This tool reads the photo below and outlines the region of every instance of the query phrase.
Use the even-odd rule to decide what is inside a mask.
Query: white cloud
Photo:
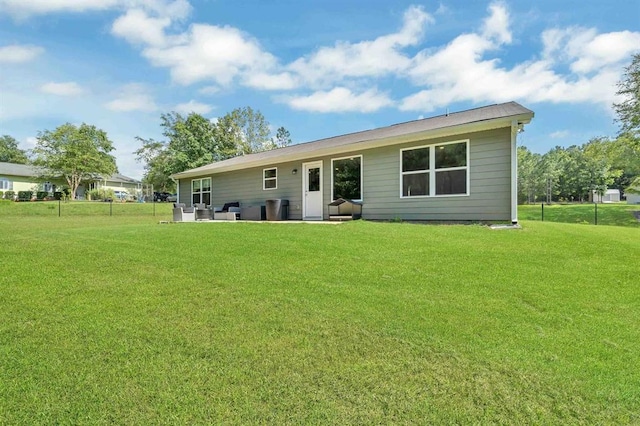
[[[567,130],[558,130],[560,131],[551,132],[553,133],[549,134],[549,137],[553,139],[562,139],[568,137],[570,134],[571,133]]]
[[[54,82],[50,82],[41,86],[40,90],[45,93],[50,94],[61,96],[77,96],[84,93],[84,90],[81,86],[74,82],[64,82],[58,83]]]
[[[189,101],[189,102],[176,105],[173,110],[179,113],[187,115],[193,112],[194,113],[203,115],[209,113],[213,109],[210,105],[202,103],[192,100]]]
[[[243,80],[245,85],[259,89],[266,90],[284,90],[293,89],[299,86],[298,79],[293,74],[286,72],[278,74],[271,74],[257,71],[259,72],[250,72],[245,75]]]
[[[434,22],[433,18],[420,7],[412,6],[405,13],[402,28],[398,32],[379,37],[372,41],[363,41],[358,43],[340,42],[331,47],[323,47],[307,57],[300,58],[289,65],[288,68],[309,84],[314,84],[339,81],[346,77],[376,77],[401,72],[409,66],[412,61],[401,50],[406,47],[416,45],[422,40],[425,24]]]
[[[11,45],[0,46],[0,63],[22,63],[31,61],[44,52],[43,48],[38,46],[13,44]]]
[[[509,15],[503,3],[492,3],[489,8],[489,16],[485,19],[480,33],[462,34],[442,48],[422,51],[415,56],[413,66],[408,73],[415,84],[426,88],[404,98],[398,108],[405,110],[427,112],[459,101],[471,101],[477,103],[519,100],[530,102],[574,103],[581,102],[599,103],[608,107],[614,100],[616,83],[620,77],[623,59],[628,58],[633,51],[640,51],[640,33],[623,32],[597,35],[597,31],[572,28],[563,30],[555,29],[542,32],[543,50],[539,58],[519,63],[510,68],[501,66],[499,58],[489,56],[495,50],[504,48],[513,40],[509,28]],[[557,71],[558,66],[568,64],[572,72],[562,73]],[[607,50],[608,43],[617,43]]]
[[[161,16],[169,16],[175,19],[182,19],[188,15],[191,11],[191,6],[187,0],[0,0],[0,13],[4,12],[19,18],[25,18],[31,15],[66,12],[67,13],[75,13],[115,9],[142,8],[149,10]]]
[[[221,89],[217,86],[205,86],[198,90],[198,94],[199,93],[203,95],[213,95],[219,93]]]
[[[112,34],[123,38],[133,44],[147,44],[155,46],[160,46],[165,44],[165,36],[164,31],[171,23],[171,19],[167,17],[161,18],[157,18],[149,17],[146,12],[140,9],[132,9],[114,21],[111,30]]]
[[[280,99],[286,103],[293,109],[324,113],[331,112],[373,112],[393,104],[393,102],[386,94],[380,93],[375,89],[370,89],[359,94],[353,92],[349,89],[342,87],[338,87],[328,91],[318,91],[308,96],[286,97]]]
[[[485,38],[491,39],[495,39],[500,43],[511,43],[512,37],[509,27],[509,15],[505,5],[500,2],[496,2],[489,5],[490,16],[484,21],[483,26],[482,33]]]
[[[123,87],[116,99],[106,103],[105,107],[113,111],[122,112],[140,111],[147,112],[151,112],[158,109],[152,97],[144,86],[139,84],[130,84]]]
[[[173,45],[166,47],[148,47],[142,52],[154,65],[169,68],[173,80],[180,84],[187,85],[200,81],[213,81],[219,85],[224,86],[229,85],[239,74],[250,73],[254,70],[269,69],[275,65],[276,60],[270,53],[264,52],[257,41],[235,28],[227,26],[223,27],[201,24],[193,24],[187,33],[175,39]]]

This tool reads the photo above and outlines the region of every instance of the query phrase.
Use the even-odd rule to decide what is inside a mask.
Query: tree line
[[[175,112],[161,114],[161,125],[165,140],[158,141],[137,136],[136,140],[142,144],[134,153],[138,160],[145,164],[143,183],[151,185],[158,191],[175,192],[175,183],[170,176],[175,173],[233,157],[291,145],[290,131],[280,126],[273,137],[268,122],[261,112],[248,107],[236,109],[214,121],[195,113],[185,115]],[[36,166],[39,174],[38,179],[44,182],[62,179],[66,181],[71,198],[75,198],[77,188],[83,183],[92,182],[104,176],[110,176],[118,171],[115,157],[111,153],[115,149],[112,142],[104,131],[84,123],[78,126],[66,122],[52,131],[46,130],[38,132],[35,147],[29,151],[20,149],[16,140],[11,135],[0,136],[0,162],[19,164],[30,164]]]
[[[569,202],[580,202],[587,201],[592,190],[601,195],[609,188],[618,189],[623,193],[640,193],[640,54],[636,54],[624,72],[623,79],[619,82],[617,94],[621,97],[622,101],[613,105],[620,128],[617,138],[597,137],[580,146],[574,145],[565,148],[557,146],[544,154],[534,153],[524,146],[518,147],[518,194],[519,202],[524,203],[564,201]]]

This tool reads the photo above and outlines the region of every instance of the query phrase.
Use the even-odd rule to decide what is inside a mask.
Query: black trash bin
[[[271,199],[266,201],[266,221],[273,221],[288,220],[288,213],[289,201],[280,199]]]

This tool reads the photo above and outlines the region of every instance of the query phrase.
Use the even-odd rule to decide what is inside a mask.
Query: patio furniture
[[[238,220],[240,213],[240,209],[239,202],[232,202],[224,204],[223,208],[217,207],[213,207],[213,216],[214,220]]]
[[[362,215],[362,202],[355,201],[348,199],[339,198],[328,204],[329,210],[329,220],[336,221],[344,221],[361,219]]]
[[[183,203],[174,203],[173,214],[173,222],[194,222],[196,219],[196,211],[195,207],[188,207]]]
[[[195,203],[196,215],[196,220],[211,220],[213,217],[213,210],[210,205],[209,207],[204,203],[197,203],[196,205]]]
[[[259,206],[249,206],[241,208],[241,216],[243,220],[257,221],[266,220],[266,208],[263,204],[262,206],[258,205]]]

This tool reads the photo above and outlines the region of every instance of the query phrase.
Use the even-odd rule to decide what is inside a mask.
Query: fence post
[[[544,203],[541,203],[541,209],[542,213],[541,218],[542,218],[542,222],[544,222]]]
[[[59,198],[58,201],[59,201],[58,210],[58,216],[61,217],[61,198]]]
[[[597,209],[598,204],[596,203],[594,203],[595,209],[594,208],[595,214],[595,219],[594,221],[596,226],[598,223],[598,207]]]
[[[110,216],[112,216],[112,210],[113,200],[110,200],[110,204],[109,202],[110,208]]]

